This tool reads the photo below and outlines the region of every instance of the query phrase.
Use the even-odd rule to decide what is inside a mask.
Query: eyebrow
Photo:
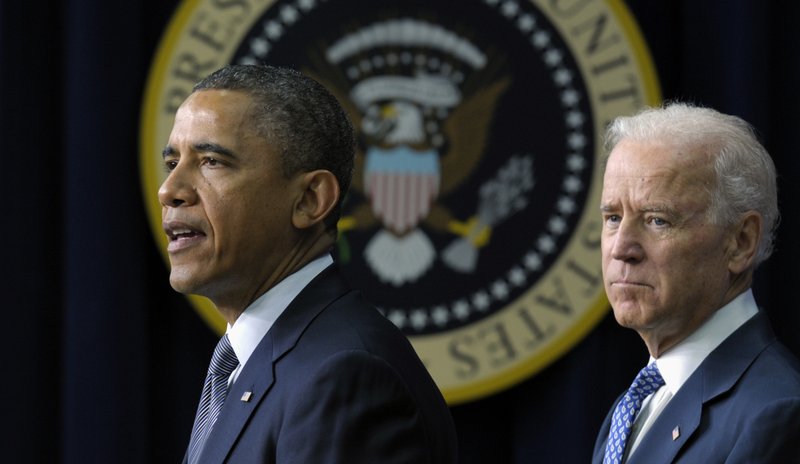
[[[237,159],[238,157],[233,151],[220,145],[214,143],[208,142],[199,143],[192,146],[193,151],[204,153],[215,153],[233,159]]]
[[[605,203],[600,205],[600,211],[603,212],[610,212],[614,210],[618,209],[617,205],[609,203]]]
[[[677,211],[673,208],[666,205],[659,205],[656,204],[652,205],[646,205],[636,211],[643,213],[664,213],[671,216],[677,216]],[[600,211],[606,213],[615,211],[619,209],[618,205],[614,203],[608,203],[600,205]]]
[[[209,142],[204,142],[192,145],[192,151],[203,153],[214,153],[233,159],[237,159],[238,157],[233,151],[222,146],[221,145]],[[177,150],[172,146],[168,145],[162,151],[162,157],[165,158],[176,154]]]
[[[665,205],[646,205],[640,209],[641,212],[648,213],[663,213],[671,216],[675,216],[677,214],[676,210],[672,207]]]

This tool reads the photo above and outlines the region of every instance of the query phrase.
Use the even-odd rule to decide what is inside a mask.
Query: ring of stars
[[[542,272],[545,259],[557,251],[557,241],[569,232],[568,221],[580,208],[574,197],[587,188],[580,175],[591,165],[585,150],[589,142],[585,133],[587,118],[579,106],[584,94],[575,87],[575,73],[564,64],[566,53],[555,43],[547,29],[539,27],[536,14],[525,10],[518,0],[483,0],[486,4],[494,9],[524,36],[549,70],[552,81],[558,90],[567,134],[564,144],[567,154],[565,164],[567,174],[562,181],[560,193],[556,201],[554,213],[548,218],[545,229],[533,240],[533,244],[510,269],[482,287],[456,300],[425,307],[407,308],[379,308],[383,314],[399,328],[421,332],[430,329],[441,329],[454,322],[464,323],[474,316],[487,313],[493,304],[506,302],[514,290],[525,287],[534,275]],[[276,43],[281,40],[288,29],[326,0],[297,0],[281,7],[263,22],[261,33],[250,40],[248,50],[238,61],[242,64],[256,64],[265,61]],[[456,84],[462,83],[465,77],[462,71],[449,62],[435,56],[390,51],[354,63],[345,70],[348,78],[356,80],[363,74],[389,67],[414,64],[420,68],[449,77]],[[436,143],[443,143],[438,124],[432,123],[425,127]],[[445,119],[448,114],[436,114],[439,119]]]

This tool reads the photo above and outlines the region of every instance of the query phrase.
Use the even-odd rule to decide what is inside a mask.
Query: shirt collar
[[[245,364],[257,346],[281,314],[296,297],[316,276],[333,263],[333,259],[328,253],[310,262],[300,269],[287,277],[258,298],[239,316],[232,326],[228,324],[227,331],[228,337],[241,366]]]
[[[656,360],[651,357],[650,362],[655,361],[668,389],[674,395],[709,354],[734,332],[757,313],[758,309],[751,289],[749,289],[718,310],[702,325],[690,335],[665,353]]]

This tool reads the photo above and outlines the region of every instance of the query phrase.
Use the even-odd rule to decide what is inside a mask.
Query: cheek
[[[718,284],[721,268],[719,258],[716,253],[703,251],[713,247],[709,243],[702,247],[694,247],[684,250],[680,253],[675,253],[668,259],[664,259],[658,263],[659,293],[664,300],[673,302],[696,298],[705,293],[714,291]]]
[[[607,271],[609,266],[612,261],[611,256],[611,244],[610,240],[603,237],[601,237],[601,264],[604,271]]]
[[[216,227],[228,230],[234,230],[242,225],[248,223],[247,218],[253,215],[253,211],[260,205],[257,200],[249,191],[249,186],[244,186],[237,182],[230,185],[221,185],[217,184],[216,188],[209,188],[204,199],[204,209],[208,218]]]
[[[234,195],[221,194],[209,198],[204,205],[204,212],[210,227],[213,240],[218,253],[228,253],[237,247],[241,246],[241,242],[249,233],[247,229],[252,226],[248,218],[249,214],[247,203],[241,201]]]
[[[290,207],[276,195],[265,198],[263,190],[259,195],[250,195],[245,198],[240,198],[229,202],[226,209],[218,212],[220,217],[224,218],[224,226],[227,233],[239,240],[247,241],[254,245],[262,246],[281,239],[283,235],[287,233],[287,226],[291,224]]]

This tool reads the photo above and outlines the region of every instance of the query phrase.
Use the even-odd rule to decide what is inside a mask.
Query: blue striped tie
[[[622,399],[617,405],[613,415],[604,457],[604,464],[620,464],[624,457],[628,439],[632,430],[632,426],[636,416],[641,408],[643,400],[660,388],[665,382],[659,371],[655,361],[640,371]]]
[[[194,424],[188,451],[188,464],[196,464],[206,440],[215,422],[227,395],[228,387],[228,380],[232,372],[239,364],[238,360],[226,334],[221,338],[216,347],[212,357],[202,392]]]

